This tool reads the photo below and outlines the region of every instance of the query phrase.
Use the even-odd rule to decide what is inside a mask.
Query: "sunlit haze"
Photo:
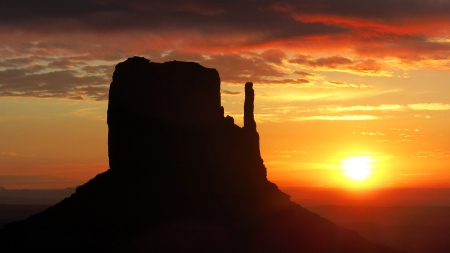
[[[372,167],[370,157],[364,156],[360,156],[358,157],[350,157],[343,160],[342,161],[343,165],[342,166],[345,171],[344,174],[350,178],[351,179],[357,181],[361,181],[366,179],[370,176]]]

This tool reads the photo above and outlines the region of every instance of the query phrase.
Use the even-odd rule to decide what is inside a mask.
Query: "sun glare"
[[[372,164],[371,166],[372,159],[368,156],[352,156],[354,157],[349,157],[343,160],[342,161],[342,168],[345,170],[344,174],[351,179],[357,181],[361,181],[366,179],[370,176],[371,172]]]

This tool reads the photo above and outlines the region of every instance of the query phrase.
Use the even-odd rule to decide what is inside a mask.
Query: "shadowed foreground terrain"
[[[412,253],[446,253],[450,252],[450,243],[449,239],[450,231],[450,207],[426,206],[381,206],[377,207],[363,206],[317,206],[315,207],[308,207],[308,209],[323,216],[344,227],[351,229],[357,230],[360,234],[374,242],[382,243],[400,249],[406,250]]]
[[[63,199],[69,196],[75,192],[75,188],[57,189],[20,189],[6,189],[0,186],[0,204],[15,205],[53,205],[59,202]]]
[[[4,225],[11,222],[25,219],[31,215],[41,212],[51,206],[47,205],[24,205],[4,204],[0,204],[0,228],[3,228]]]
[[[381,253],[398,252],[385,246],[372,244],[353,231],[342,228],[290,201],[289,196],[279,190],[277,186],[267,180],[265,167],[259,151],[259,139],[253,114],[254,93],[251,83],[245,84],[244,127],[238,127],[230,116],[224,117],[224,110],[220,103],[220,79],[216,70],[205,68],[196,63],[180,62],[153,63],[143,58],[135,57],[117,65],[110,88],[108,110],[108,142],[110,169],[77,188],[75,193],[54,206],[23,221],[8,224],[0,232],[0,242],[5,252],[31,252],[35,251],[58,252],[285,252]]]

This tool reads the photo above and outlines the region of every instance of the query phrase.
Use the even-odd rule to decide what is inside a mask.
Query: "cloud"
[[[83,117],[95,120],[105,120],[104,111],[99,108],[101,107],[91,107],[89,108],[84,108],[78,109],[73,112],[73,114],[79,116],[79,117]]]
[[[11,58],[2,59],[0,62],[0,67],[9,68],[16,67],[20,67],[24,66],[31,65],[37,60],[39,59],[39,57],[31,56],[27,57],[23,57]]]
[[[351,64],[353,63],[353,61],[347,58],[339,56],[331,56],[329,57],[318,58],[318,59],[312,61],[308,61],[308,65],[312,66],[313,67],[321,67],[334,68],[338,68],[339,66]]]
[[[315,115],[313,116],[305,116],[293,118],[292,121],[312,121],[321,120],[340,121],[351,121],[370,120],[374,120],[379,118],[379,117],[371,115]]]
[[[76,65],[84,65],[84,63],[83,62],[79,62],[71,60],[66,58],[61,58],[63,59],[60,59],[50,62],[48,65],[49,68],[54,68],[67,69],[72,68]]]
[[[112,32],[132,30],[138,31],[165,32],[170,32],[186,30],[197,31],[205,34],[226,36],[231,31],[241,34],[251,34],[246,41],[246,43],[308,35],[342,32],[344,29],[321,24],[302,23],[269,10],[269,4],[237,1],[226,2],[222,1],[213,3],[204,0],[191,1],[177,0],[168,2],[158,1],[149,2],[142,0],[125,1],[105,0],[100,1],[88,0],[70,0],[62,2],[57,0],[47,0],[38,4],[31,1],[22,1],[4,0],[0,5],[0,22],[6,26],[18,27],[30,31],[43,30],[47,32],[65,32],[69,30],[73,32],[87,31],[92,32]]]
[[[290,102],[299,101],[314,101],[322,103],[328,101],[335,101],[340,102],[348,100],[359,99],[364,99],[385,94],[394,93],[402,91],[398,89],[334,89],[326,89],[322,87],[310,86],[312,87],[301,87],[301,89],[281,90],[281,93],[275,93],[265,96],[260,97],[265,99],[279,102],[283,101],[284,104],[286,100]]]
[[[410,104],[406,105],[394,104],[384,104],[375,106],[365,105],[361,105],[342,107],[343,106],[325,107],[320,107],[315,109],[311,109],[311,111],[326,111],[335,112],[358,111],[401,111],[412,110],[416,111],[431,110],[437,111],[450,110],[450,104],[434,103],[427,103],[423,104]]]
[[[99,64],[84,57],[75,56],[56,59],[45,57],[19,58],[7,59],[3,61],[5,66],[13,66],[0,71],[0,96],[7,97],[15,96],[45,98],[63,98],[79,100],[83,99],[106,100],[108,95],[108,88],[114,68],[114,64]],[[168,61],[173,60],[194,61],[198,62],[204,66],[216,68],[220,74],[222,82],[242,85],[248,81],[252,81],[257,84],[280,85],[302,85],[310,82],[305,79],[282,79],[288,73],[267,62],[264,57],[282,56],[278,51],[271,51],[267,54],[258,54],[250,52],[222,54],[215,54],[206,56],[198,53],[184,53],[174,50],[150,59],[154,61]],[[42,67],[41,63],[48,67]],[[226,92],[224,94],[231,94]]]
[[[221,24],[230,24],[241,29],[268,27],[265,29],[277,27],[281,30],[296,31],[298,27],[283,27],[279,24],[294,24],[293,18],[312,23],[322,23],[355,27],[393,24],[398,25],[406,25],[405,21],[413,21],[420,24],[420,20],[435,21],[447,20],[450,12],[450,3],[446,1],[412,0],[382,0],[375,2],[367,0],[356,1],[346,0],[337,2],[332,0],[314,0],[296,1],[292,0],[278,1],[272,0],[261,2],[232,0],[228,1],[212,1],[203,0],[187,1],[183,0],[165,1],[154,1],[150,2],[143,0],[122,1],[116,0],[68,0],[63,2],[56,0],[47,0],[39,2],[31,1],[5,0],[0,3],[0,23],[7,24],[36,25],[46,24],[48,29],[63,29],[64,25],[79,26],[97,31],[107,29],[123,29],[132,28],[137,29],[157,27],[168,28],[176,24],[184,28],[200,24],[206,20],[211,21],[207,25],[220,27]],[[61,23],[48,23],[52,20],[57,20]]]
[[[382,104],[384,105],[374,106],[360,106],[362,105],[343,107],[331,107],[321,108],[318,110],[323,111],[333,111],[337,112],[352,111],[403,111],[407,109],[407,107],[403,105],[393,104],[386,104],[388,105]]]
[[[343,121],[349,120],[353,121],[362,120],[375,120],[390,117],[386,115],[381,116],[380,113],[413,111],[430,110],[440,111],[445,110],[450,110],[450,104],[431,103],[429,104],[406,104],[408,105],[394,104],[368,105],[342,106],[329,106],[325,107],[319,106],[298,106],[264,107],[261,109],[265,112],[272,112],[269,114],[263,114],[259,115],[259,120],[264,121],[272,121],[276,122],[285,121],[316,121],[320,120]],[[360,134],[365,135],[376,135],[383,136],[386,135],[375,131],[365,130]],[[303,100],[307,101],[318,100],[324,100],[324,97],[304,97],[296,100]],[[268,99],[273,99],[280,102],[283,99],[291,101],[291,98],[281,97],[269,97]],[[406,138],[411,137],[413,134],[401,133],[397,135]],[[403,129],[397,129],[398,131],[408,131],[408,129]],[[410,129],[413,132],[418,132],[418,129]],[[339,100],[337,97],[333,100]],[[329,100],[333,99],[327,98]]]
[[[35,48],[44,51],[48,48],[62,48],[74,51],[81,45],[92,48],[89,53],[99,55],[114,51],[104,49],[120,49],[115,57],[128,51],[140,52],[159,51],[173,49],[212,53],[259,49],[266,60],[274,64],[281,64],[285,50],[294,51],[304,50],[321,52],[328,51],[338,51],[357,54],[367,57],[380,57],[393,56],[406,60],[440,59],[450,51],[450,46],[445,41],[447,28],[450,23],[450,3],[420,0],[408,0],[407,8],[400,8],[399,2],[406,1],[384,0],[379,4],[367,1],[356,2],[348,0],[337,3],[331,0],[321,1],[267,1],[263,3],[247,2],[232,0],[228,2],[190,1],[177,0],[168,2],[135,0],[131,1],[94,0],[68,1],[47,0],[43,2],[4,0],[0,5],[0,30],[5,34],[18,34],[14,31],[23,31],[21,50]],[[310,63],[318,67],[340,66],[351,63],[348,57],[327,56]],[[368,64],[355,66],[355,70],[362,72],[379,68]],[[15,36],[7,36],[4,42],[12,46]],[[1,54],[6,55],[15,52],[3,49]]]
[[[331,82],[326,82],[327,85],[332,87],[339,88],[370,88],[372,87],[364,84],[349,84],[344,82],[334,81],[329,81]]]
[[[176,6],[177,10],[181,11],[186,12],[203,15],[206,16],[215,16],[220,15],[226,12],[226,11],[223,7],[217,6],[212,5],[214,4],[209,4],[205,3],[201,4],[197,2],[186,2]]]
[[[40,73],[33,72],[28,69],[7,69],[0,72],[0,97],[12,97],[16,96],[46,98],[62,98],[75,99],[80,100],[84,94],[96,100],[104,100],[108,90],[107,83],[108,85],[109,80],[102,76],[86,75],[80,75],[77,71],[71,70],[63,70]]]
[[[439,111],[450,110],[450,104],[434,103],[423,103],[419,104],[411,104],[407,106],[413,110],[424,110]]]
[[[240,95],[243,93],[241,92],[235,92],[227,90],[222,89],[221,92],[222,95]]]
[[[258,55],[247,54],[237,54],[234,53],[230,54],[218,54],[212,55],[205,59],[202,59],[198,62],[204,66],[209,67],[216,68],[220,74],[221,80],[226,82],[243,84],[249,81],[253,81],[255,83],[263,83],[269,80],[266,78],[282,77],[287,74],[277,69],[273,66],[268,64],[265,60]]]
[[[248,51],[239,53],[220,53],[208,55],[207,56],[199,53],[183,53],[179,51],[173,50],[168,52],[160,59],[156,58],[151,61],[169,61],[173,60],[190,61],[194,61],[204,66],[217,69],[223,82],[244,84],[249,81],[252,81],[256,83],[261,83],[266,82],[270,79],[283,77],[288,74],[283,71],[278,69],[265,60],[260,54],[256,54]]]
[[[315,40],[315,46],[321,48],[330,47],[342,49],[345,44],[348,49],[361,56],[370,57],[394,57],[407,61],[420,61],[428,59],[438,60],[444,58],[448,59],[449,45],[439,37],[448,37],[446,31],[450,25],[450,2],[446,1],[408,0],[386,0],[371,2],[367,0],[357,1],[346,0],[340,1],[323,0],[325,1],[304,1],[300,2],[290,1],[283,1],[283,3],[276,3],[272,5],[272,10],[289,16],[300,22],[313,23],[320,23],[348,29],[348,32],[329,36],[324,40]],[[326,41],[333,41],[332,45]]]
[[[371,74],[375,74],[380,73],[384,66],[380,63],[376,61],[373,59],[368,59],[357,63],[348,69],[361,73]]]
[[[309,76],[316,76],[313,74],[302,71],[294,71],[294,75],[295,74],[306,77]]]
[[[393,76],[392,68],[403,69],[423,68],[450,69],[450,47],[448,31],[450,24],[450,1],[407,0],[353,1],[312,0],[298,1],[291,0],[279,1],[272,0],[261,2],[232,0],[228,1],[184,0],[165,1],[73,0],[47,0],[41,1],[5,0],[0,2],[0,31],[3,35],[0,47],[0,96],[56,97],[60,98],[105,100],[114,64],[134,55],[146,56],[153,61],[180,60],[196,61],[205,66],[217,68],[225,84],[242,84],[248,81],[269,86],[313,86],[317,76],[308,72],[311,70],[324,71],[336,71],[360,75]],[[324,87],[363,87],[359,84],[330,81]],[[292,78],[293,73],[301,78]]]
[[[413,156],[413,157],[418,158],[448,158],[450,157],[450,153],[449,151],[436,149],[437,150],[429,151],[422,151],[416,152]]]
[[[356,74],[365,75],[391,75],[387,72],[383,71],[384,65],[372,59],[354,60],[344,57],[338,55],[326,57],[321,57],[314,60],[311,56],[303,55],[298,55],[293,58],[288,60],[291,63],[297,64],[309,67],[313,69],[324,70],[329,70],[342,71]]]
[[[280,65],[282,64],[282,60],[286,58],[286,54],[282,51],[277,49],[267,49],[269,50],[265,50],[262,54],[261,52],[261,57],[268,62],[269,62]]]
[[[92,85],[88,85],[86,86],[79,86],[75,88],[75,93],[79,95],[80,96],[85,96],[93,99],[99,101],[104,101],[108,99],[109,90],[109,86],[107,85],[96,85],[98,86]]]
[[[310,81],[306,79],[301,78],[299,79],[274,79],[258,80],[258,81],[254,83],[258,85],[265,84],[266,84],[272,87],[278,86],[289,87],[287,86],[305,87],[309,87],[311,86]]]
[[[82,70],[89,74],[107,74],[111,76],[112,76],[114,69],[114,65],[93,65],[95,66],[90,65],[86,65],[82,67]]]
[[[371,27],[395,25],[407,25],[406,21],[417,23],[424,20],[431,21],[442,20],[446,20],[450,11],[450,3],[446,1],[410,0],[382,0],[375,2],[367,0],[356,1],[348,0],[339,1],[325,0],[314,1],[283,1],[283,3],[276,3],[272,5],[272,10],[289,14],[300,20],[311,22],[320,22],[336,24],[341,26],[364,27]],[[412,30],[406,30],[406,34]],[[419,29],[411,27],[410,29]]]

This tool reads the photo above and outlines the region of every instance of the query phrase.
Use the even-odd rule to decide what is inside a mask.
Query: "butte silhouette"
[[[259,149],[259,138],[253,113],[254,92],[251,83],[245,83],[244,127],[236,126],[232,117],[224,116],[224,110],[221,105],[219,73],[215,70],[203,67],[197,63],[176,61],[163,63],[154,63],[144,58],[133,57],[117,65],[110,88],[107,118],[108,128],[108,145],[110,169],[77,188],[76,193],[41,213],[36,214],[23,221],[8,224],[0,232],[0,244],[4,252],[243,252],[372,253],[391,253],[398,252],[383,245],[372,244],[353,231],[342,228],[290,201],[290,197],[279,190],[277,186],[266,179],[266,171]]]

